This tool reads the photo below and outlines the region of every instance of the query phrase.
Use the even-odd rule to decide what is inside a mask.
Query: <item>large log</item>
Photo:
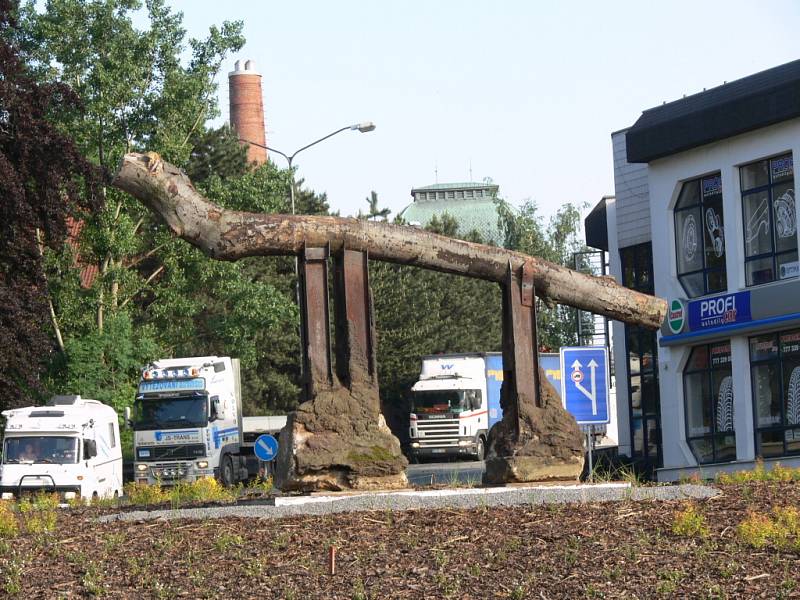
[[[666,313],[666,302],[662,299],[632,291],[619,285],[610,278],[586,275],[541,259],[502,248],[450,238],[413,227],[339,217],[250,213],[224,209],[203,197],[180,169],[164,162],[154,153],[125,155],[112,184],[137,198],[162,218],[173,232],[215,259],[233,260],[256,255],[298,255],[307,246],[319,247],[329,244],[333,252],[343,248],[369,252],[369,258],[498,282],[504,282],[509,265],[515,270],[528,263],[526,271],[533,272],[535,293],[546,301],[564,304],[626,322],[655,328],[660,326]]]

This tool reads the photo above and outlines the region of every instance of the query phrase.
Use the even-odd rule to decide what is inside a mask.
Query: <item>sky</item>
[[[500,195],[515,205],[534,199],[544,215],[551,215],[566,202],[595,205],[603,195],[614,193],[610,134],[633,124],[643,110],[800,58],[800,4],[797,0],[741,1],[699,1],[573,2],[446,0],[366,1],[295,0],[287,2],[167,0],[174,9],[184,12],[184,25],[191,37],[205,37],[209,26],[228,20],[243,20],[247,42],[242,51],[226,60],[220,78],[220,107],[225,121],[228,117],[227,75],[236,59],[252,59],[262,76],[268,145],[289,154],[308,143],[351,123],[373,121],[377,127],[371,134],[348,130],[297,155],[298,177],[317,192],[327,192],[331,208],[349,216],[367,209],[366,197],[375,189],[381,205],[396,214],[411,202],[411,187],[491,178],[500,188]],[[275,163],[286,166],[281,156],[274,155]]]

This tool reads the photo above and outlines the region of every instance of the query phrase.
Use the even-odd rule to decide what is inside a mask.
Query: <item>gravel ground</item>
[[[633,487],[625,483],[552,485],[393,492],[289,497],[277,497],[271,505],[258,504],[128,512],[106,515],[99,520],[106,522],[118,520],[135,521],[166,519],[207,519],[233,517],[278,518],[300,515],[324,515],[338,513],[383,510],[396,511],[445,508],[458,509],[549,504],[610,502],[626,500],[660,500],[707,499],[717,495],[718,491],[711,487],[693,484],[673,486]]]

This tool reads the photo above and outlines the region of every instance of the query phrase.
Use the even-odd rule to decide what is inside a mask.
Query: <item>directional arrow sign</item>
[[[268,462],[273,460],[277,456],[278,448],[278,441],[272,435],[266,434],[261,434],[256,440],[254,446],[254,453],[260,460]]]
[[[609,388],[607,349],[603,347],[562,347],[560,352],[562,375],[561,386],[563,406],[575,417],[578,424],[585,425],[608,424],[609,420],[608,394]],[[569,378],[567,375],[567,365],[569,365]]]

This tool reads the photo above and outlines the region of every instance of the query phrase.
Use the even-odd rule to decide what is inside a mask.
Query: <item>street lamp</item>
[[[343,127],[332,132],[300,148],[290,155],[276,149],[248,140],[242,140],[242,141],[281,155],[287,160],[290,173],[290,189],[291,211],[294,216],[295,213],[295,195],[294,190],[295,184],[293,168],[293,161],[296,155],[305,150],[335,135],[347,130],[356,130],[362,133],[372,132],[376,127],[372,121],[358,123]]]

